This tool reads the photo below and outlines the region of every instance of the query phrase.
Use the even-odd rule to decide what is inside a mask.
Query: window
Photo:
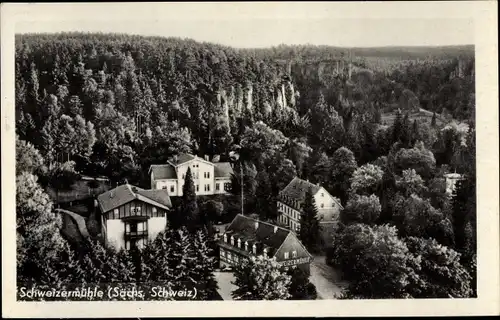
[[[167,189],[167,186],[163,186],[162,189]]]
[[[231,245],[235,246],[234,245],[234,238],[235,237],[231,236]]]
[[[321,208],[324,208],[325,206],[325,204],[323,202],[321,205]]]
[[[219,185],[217,182],[215,185],[215,190],[218,191],[219,191]]]
[[[230,260],[231,260],[231,254],[229,251],[227,254],[227,259]]]
[[[220,255],[224,257],[225,255],[225,251],[221,249],[220,251]]]
[[[194,178],[197,179],[199,178],[199,172],[195,172],[194,174]]]
[[[248,242],[245,242],[245,250],[248,251]]]
[[[136,207],[132,206],[130,209],[130,213],[134,215],[141,215],[141,207]]]
[[[114,209],[114,214],[117,215],[119,214],[119,209]]]
[[[170,186],[170,192],[174,193],[173,192],[175,191],[175,187],[174,186]]]
[[[197,193],[199,190],[199,185],[197,183],[196,188]]]
[[[238,239],[237,244],[239,249],[240,247],[241,249],[241,239]]]
[[[295,258],[297,257],[297,251],[294,250],[292,253],[292,257]]]
[[[227,236],[228,235],[224,234],[224,242],[228,243],[227,242]]]
[[[206,173],[205,171],[204,174],[204,178],[207,178]]]
[[[285,252],[284,255],[284,259],[289,259],[289,252]]]
[[[321,193],[321,197],[324,197],[324,193]]]
[[[255,244],[253,246],[253,253],[256,254],[257,254],[257,248]]]
[[[230,191],[231,189],[231,184],[229,183],[224,183],[224,190],[226,191]]]
[[[207,191],[210,191],[210,184],[205,185],[207,186]]]
[[[207,172],[207,178],[210,178],[210,172]]]

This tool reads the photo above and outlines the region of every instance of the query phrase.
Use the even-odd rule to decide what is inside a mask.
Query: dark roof
[[[152,190],[137,189],[137,194],[138,194],[164,205],[168,207],[172,206],[170,198],[166,189]]]
[[[227,228],[225,233],[229,235],[236,235],[242,238],[246,241],[249,241],[251,245],[256,244],[261,244],[271,249],[273,255],[281,246],[291,231],[281,227],[265,222],[254,219],[238,214]],[[258,224],[257,229],[255,226],[256,222]]]
[[[169,162],[175,166],[177,166],[181,164],[192,160],[196,158],[196,156],[190,154],[184,153],[180,153],[179,155],[170,161]]]
[[[150,170],[152,170],[154,177],[155,181],[157,179],[177,179],[176,171],[174,166],[170,164],[165,164],[163,165],[151,165]]]
[[[133,200],[137,199],[167,210],[171,207],[171,202],[166,190],[145,190],[138,187],[125,184],[108,191],[98,196],[98,202],[103,213],[109,211]]]
[[[311,188],[313,195],[317,193],[322,186],[317,185],[301,179],[296,177],[280,192],[280,196],[285,196],[300,203],[302,203],[305,199],[306,192]]]
[[[230,163],[228,162],[222,162],[218,163],[214,163],[214,176],[217,177],[230,177],[233,173],[233,168],[232,168]]]

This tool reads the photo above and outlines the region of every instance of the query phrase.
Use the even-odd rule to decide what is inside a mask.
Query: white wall
[[[176,179],[165,179],[161,180],[157,180],[154,189],[164,189],[162,188],[167,187],[165,188],[168,192],[169,196],[177,196],[179,191],[178,188],[178,184]],[[174,188],[174,192],[171,192],[171,187],[173,186]]]
[[[148,220],[148,239],[151,241],[155,239],[159,232],[165,230],[166,226],[167,220],[166,216],[162,217],[153,217],[149,219]]]
[[[322,188],[314,195],[314,199],[318,210],[323,209],[329,208],[334,208],[336,205],[336,203],[332,196],[323,188]],[[323,208],[322,207],[321,205],[323,205]]]
[[[231,182],[230,178],[216,178],[214,182],[214,194],[224,194],[229,192],[227,191],[225,191],[224,186],[226,183],[231,183]],[[218,182],[219,186],[219,190],[216,190],[215,186]]]
[[[107,243],[108,245],[113,246],[118,250],[125,248],[125,244],[124,235],[125,229],[124,222],[119,219],[111,219],[106,221],[106,225]]]
[[[177,193],[178,196],[182,196],[182,187],[186,181],[182,178],[184,177],[187,171],[190,166],[193,177],[193,181],[195,186],[195,191],[197,195],[210,195],[214,194],[215,185],[214,182],[214,165],[206,162],[199,159],[195,159],[184,164],[178,167],[177,168],[178,185],[177,187],[179,191]],[[209,185],[209,191],[205,191],[205,185]],[[208,178],[205,178],[205,174],[207,171],[209,175]],[[196,185],[198,185],[198,191],[196,191]]]

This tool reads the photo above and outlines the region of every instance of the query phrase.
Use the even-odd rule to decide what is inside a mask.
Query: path
[[[310,267],[311,274],[310,275],[310,280],[316,287],[318,295],[318,299],[335,299],[335,295],[336,296],[341,293],[342,289],[346,286],[346,282],[341,280],[339,275],[335,269],[330,266],[326,264],[325,256],[314,256],[314,259]]]

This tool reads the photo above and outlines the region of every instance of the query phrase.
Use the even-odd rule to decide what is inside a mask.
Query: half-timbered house
[[[125,184],[108,191],[98,196],[97,200],[101,215],[102,233],[106,244],[113,246],[117,249],[125,248],[126,250],[136,247],[141,248],[146,242],[155,238],[159,232],[163,231],[167,225],[167,214],[170,210],[172,206],[167,190],[147,190],[127,184]]]

